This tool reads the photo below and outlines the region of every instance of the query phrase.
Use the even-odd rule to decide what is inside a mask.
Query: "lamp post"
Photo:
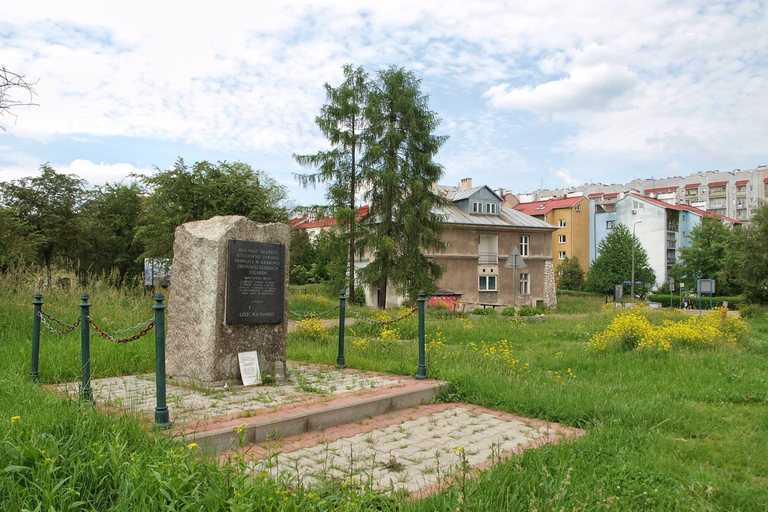
[[[642,223],[642,219],[633,223],[632,236],[632,241],[631,264],[631,291],[632,303],[635,299],[635,229],[637,224]]]

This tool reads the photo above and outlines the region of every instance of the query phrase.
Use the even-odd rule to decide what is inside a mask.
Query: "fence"
[[[425,348],[425,309],[426,295],[423,291],[419,291],[417,302],[417,306],[398,318],[382,321],[369,318],[354,310],[346,305],[346,290],[342,289],[339,298],[339,305],[322,312],[303,315],[290,311],[289,313],[301,319],[319,318],[327,315],[337,310],[339,311],[338,321],[339,331],[336,368],[346,368],[345,355],[345,338],[346,316],[347,309],[357,320],[380,325],[388,325],[402,321],[418,312],[418,334],[419,360],[415,375],[416,379],[425,379],[427,375]]]
[[[91,387],[91,362],[90,339],[92,332],[112,342],[121,344],[136,341],[148,334],[150,330],[155,329],[156,365],[156,391],[155,426],[162,429],[167,429],[171,427],[166,399],[165,342],[165,313],[167,306],[163,304],[164,296],[159,292],[154,298],[155,303],[152,307],[154,313],[154,317],[131,328],[108,332],[97,325],[90,315],[90,296],[86,293],[82,293],[80,305],[80,316],[73,324],[68,324],[42,311],[44,303],[42,293],[36,293],[33,302],[33,320],[32,353],[30,380],[35,383],[40,379],[39,364],[41,326],[45,326],[47,330],[56,335],[67,335],[79,327],[81,335],[81,360],[82,380],[79,392],[80,398],[93,403],[93,391]],[[130,337],[120,338],[119,335],[139,331]],[[58,325],[61,329],[56,328],[52,324]]]

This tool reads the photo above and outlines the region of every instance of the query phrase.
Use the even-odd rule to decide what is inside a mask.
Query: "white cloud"
[[[492,87],[485,93],[490,99],[492,105],[496,107],[522,109],[538,112],[549,113],[570,112],[584,110],[600,110],[608,107],[611,103],[636,87],[639,81],[637,75],[624,67],[601,63],[591,67],[581,67],[572,69],[568,77],[531,87],[511,88],[508,83]]]
[[[581,181],[571,176],[571,171],[567,169],[560,169],[553,172],[558,179],[560,184],[559,187],[569,187],[581,185]]]
[[[66,165],[49,164],[58,174],[73,174],[86,181],[88,188],[120,182],[127,183],[131,181],[130,175],[150,175],[154,169],[144,168],[138,168],[130,164],[125,163],[109,164],[92,162],[88,160],[77,159]],[[30,176],[38,176],[40,163],[29,158],[18,157],[12,165],[0,166],[0,181],[11,181]]]

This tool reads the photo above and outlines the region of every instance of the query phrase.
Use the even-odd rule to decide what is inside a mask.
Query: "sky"
[[[660,178],[710,170],[752,169],[768,163],[768,12],[765,1],[554,0],[518,1],[263,1],[171,2],[33,1],[5,3],[0,21],[0,65],[34,83],[36,105],[0,117],[0,182],[36,175],[46,161],[59,172],[78,174],[92,186],[123,181],[130,173],[147,174],[172,167],[175,161],[242,161],[264,172],[286,187],[290,200],[297,205],[323,204],[325,190],[300,187],[293,174],[313,172],[296,164],[292,154],[311,154],[328,147],[314,121],[325,100],[324,84],[340,85],[344,63],[362,67],[371,75],[390,66],[403,67],[421,77],[421,89],[442,121],[435,133],[449,137],[434,160],[445,167],[441,184],[457,185],[462,178],[518,193],[590,183],[624,183],[637,178]]]

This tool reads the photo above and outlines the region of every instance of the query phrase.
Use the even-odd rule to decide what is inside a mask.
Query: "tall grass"
[[[463,496],[455,488],[418,502],[372,493],[365,495],[346,481],[307,491],[294,481],[276,481],[244,474],[241,466],[219,467],[216,462],[195,457],[196,450],[149,429],[146,423],[134,417],[102,413],[27,382],[33,290],[4,288],[0,311],[3,330],[0,345],[0,502],[5,510],[152,510],[446,510],[768,510],[768,387],[768,321],[765,310],[751,310],[749,337],[739,344],[702,349],[685,348],[662,354],[609,351],[596,355],[585,349],[591,336],[607,327],[610,317],[599,314],[549,318],[543,323],[498,317],[472,319],[427,317],[429,374],[453,382],[450,397],[521,415],[545,419],[587,429],[588,435],[577,441],[526,452],[484,473]],[[346,358],[347,366],[412,375],[417,366],[416,317],[385,327],[359,322],[347,330]],[[93,318],[110,329],[129,327],[151,316],[151,296],[138,289],[116,291],[95,286],[90,289]],[[152,342],[117,346],[94,339],[93,356],[94,377],[153,369]],[[79,340],[76,334],[62,340],[43,334],[40,371],[46,383],[79,379]],[[338,329],[321,327],[322,333],[299,330],[288,338],[289,358],[334,364]],[[68,322],[77,318],[80,290],[45,292],[46,311]],[[307,311],[317,307],[305,298]],[[650,318],[656,324],[669,317]]]

